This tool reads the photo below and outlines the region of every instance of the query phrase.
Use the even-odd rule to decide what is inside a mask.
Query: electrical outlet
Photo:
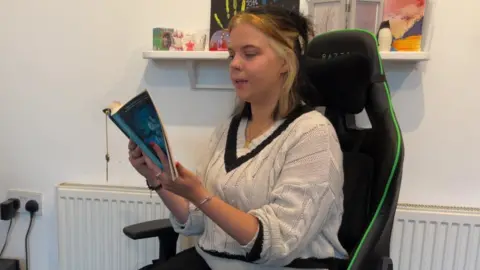
[[[36,216],[40,216],[42,215],[43,205],[43,197],[42,193],[29,191],[10,189],[7,194],[7,198],[18,198],[20,201],[20,207],[18,211],[20,213],[28,213],[25,209],[25,207],[26,203],[30,200],[36,200],[39,206],[39,210],[35,214]]]

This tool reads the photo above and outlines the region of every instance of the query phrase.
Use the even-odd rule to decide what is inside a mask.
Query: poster
[[[230,20],[234,15],[251,7],[262,5],[273,4],[278,5],[290,10],[299,11],[299,0],[211,0],[210,28],[209,51],[223,51],[227,50],[228,46],[227,47],[229,36],[226,30]]]
[[[422,46],[423,28],[423,23],[426,4],[426,0],[385,0],[384,5],[384,12],[383,21],[386,22],[391,32],[393,39],[391,46],[391,51],[421,51]]]

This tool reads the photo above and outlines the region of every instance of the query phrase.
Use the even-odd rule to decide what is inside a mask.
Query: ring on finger
[[[155,175],[155,178],[159,180],[160,180],[160,177],[162,173],[161,171],[159,172]]]

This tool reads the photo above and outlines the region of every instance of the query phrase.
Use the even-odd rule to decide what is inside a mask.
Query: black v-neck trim
[[[248,153],[240,157],[237,157],[237,136],[240,123],[242,118],[245,117],[243,113],[239,115],[234,117],[231,121],[227,135],[226,146],[224,157],[225,169],[227,173],[236,168],[255,156],[277,137],[296,119],[305,113],[315,110],[311,107],[306,105],[300,105],[292,111],[286,118],[284,122],[271,134],[257,146],[252,150]]]

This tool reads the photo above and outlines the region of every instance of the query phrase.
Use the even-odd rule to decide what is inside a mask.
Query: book
[[[108,117],[123,133],[126,137],[130,139],[138,145],[144,154],[148,157],[163,171],[168,167],[170,171],[173,181],[179,175],[174,165],[173,157],[165,128],[163,124],[159,113],[148,91],[144,90],[124,104],[118,101],[114,101],[106,108],[102,110]],[[151,143],[156,143],[162,150],[166,157],[163,163],[151,145]]]

